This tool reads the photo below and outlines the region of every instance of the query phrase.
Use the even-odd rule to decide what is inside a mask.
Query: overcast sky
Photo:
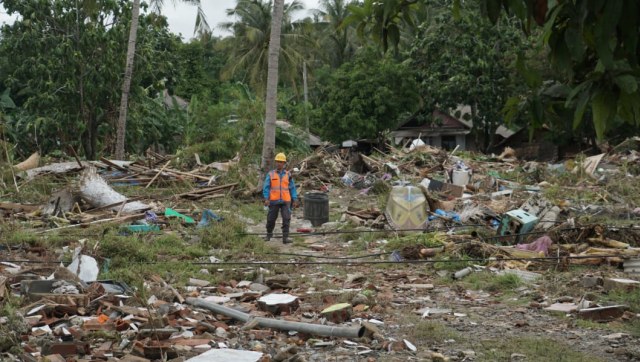
[[[196,15],[196,7],[184,4],[177,0],[175,7],[172,0],[165,0],[165,5],[163,13],[168,19],[170,30],[177,34],[182,34],[184,41],[192,38]],[[233,8],[237,0],[201,0],[204,11],[207,17],[208,22],[216,35],[226,35],[217,28],[218,23],[231,20],[226,17],[226,9]],[[305,6],[305,10],[301,11],[296,17],[302,18],[307,16],[310,9],[314,9],[318,7],[318,0],[300,0]],[[12,18],[7,15],[5,10],[0,5],[0,24],[13,21]]]

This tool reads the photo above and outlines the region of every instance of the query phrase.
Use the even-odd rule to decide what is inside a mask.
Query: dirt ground
[[[372,357],[381,361],[427,360],[440,358],[440,354],[451,361],[507,361],[516,360],[539,361],[621,361],[640,360],[640,349],[637,317],[634,323],[617,321],[606,323],[599,323],[577,319],[575,315],[546,311],[541,308],[559,299],[577,301],[586,295],[597,300],[606,300],[606,293],[600,288],[586,288],[581,285],[581,278],[586,275],[613,276],[626,277],[621,271],[611,267],[575,268],[565,271],[557,271],[554,267],[537,270],[543,277],[532,283],[520,281],[514,284],[497,285],[491,281],[499,277],[495,273],[480,271],[462,280],[452,280],[451,276],[455,265],[439,269],[430,264],[401,265],[393,264],[322,266],[296,266],[300,275],[330,273],[331,282],[348,290],[352,295],[354,287],[359,290],[375,289],[375,295],[371,300],[376,306],[371,311],[361,313],[359,317],[379,319],[384,322],[382,329],[389,337],[399,341],[406,339],[417,347],[417,352],[388,350],[355,357],[353,351],[338,347],[325,350],[323,354],[315,351],[306,354],[310,360],[334,360],[365,360]],[[336,234],[323,236],[294,236],[295,244],[283,245],[276,237],[268,243],[284,254],[311,255],[340,258],[350,255],[377,254],[382,248],[376,237],[367,237],[368,242],[356,248],[352,246],[359,235],[351,234],[347,237]],[[331,200],[332,214],[338,215],[350,205],[376,202],[375,197],[361,195],[351,190],[340,190]],[[309,226],[307,221],[302,220],[302,210],[294,210],[291,230]],[[348,276],[359,273],[366,277],[358,283],[347,283]],[[313,252],[309,246],[320,244],[328,246],[323,252]],[[251,225],[250,232],[264,232],[264,224]],[[435,310],[433,314],[423,317],[425,309]],[[377,257],[372,260],[381,261],[387,258]]]

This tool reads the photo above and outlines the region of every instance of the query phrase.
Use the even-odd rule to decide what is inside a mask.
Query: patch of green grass
[[[209,254],[206,246],[197,243],[191,244],[174,234],[137,234],[129,236],[122,236],[112,233],[107,233],[98,244],[97,256],[103,266],[103,277],[133,283],[139,282],[141,276],[146,277],[156,273],[161,276],[170,275],[180,282],[185,282],[188,278],[196,275],[200,278],[207,279],[208,275],[198,275],[199,270],[204,266],[191,264],[200,258]],[[105,267],[105,259],[109,259],[108,272]]]
[[[619,323],[615,322],[605,323],[601,323],[590,320],[582,319],[575,319],[575,326],[584,329],[594,330],[619,331],[624,329],[624,326]],[[563,312],[561,316],[566,316]]]
[[[404,236],[395,238],[391,240],[384,246],[387,251],[396,250],[400,250],[406,247],[411,246],[419,246],[427,248],[433,248],[443,246],[446,241],[445,235],[442,233],[435,232],[433,233],[423,233],[411,234]]]
[[[638,182],[629,182],[626,177],[618,177],[610,180],[605,187],[607,192],[616,196],[619,198],[624,199],[624,202],[634,206],[640,204],[640,185],[638,185]]]
[[[425,346],[431,345],[434,343],[443,343],[444,341],[453,339],[460,343],[465,339],[458,332],[439,321],[433,320],[422,320],[418,317],[409,313],[401,322],[403,334],[407,336],[409,340],[414,341],[415,344]]]
[[[473,272],[459,281],[454,281],[464,287],[464,288],[474,290],[481,290],[494,293],[499,292],[509,292],[517,288],[522,285],[522,280],[517,275],[511,274],[497,275],[493,273],[481,271],[482,272]]]
[[[296,236],[298,235],[291,237],[290,237],[293,246],[298,247],[302,247],[306,246],[304,238],[301,236]]]
[[[329,211],[329,221],[332,222],[338,222],[341,218],[343,214],[343,212],[339,209],[336,208],[339,206],[334,206],[336,207],[332,207]]]
[[[202,239],[201,244],[208,248],[229,250],[233,252],[236,260],[238,256],[245,254],[262,254],[272,248],[259,237],[254,235],[247,235],[245,229],[245,224],[233,216],[227,216],[223,222],[212,223],[209,227],[203,229],[199,232]]]
[[[505,274],[503,275],[499,275],[492,279],[489,285],[489,291],[501,291],[512,290],[517,288],[522,285],[522,281],[518,275],[512,274]]]
[[[267,212],[264,209],[262,203],[256,201],[254,202],[239,203],[235,200],[232,204],[237,205],[237,211],[239,214],[252,220],[259,224],[265,223],[266,221]],[[232,207],[232,205],[227,205]]]
[[[348,248],[349,252],[360,252],[368,250],[370,245],[370,241],[368,241],[363,238],[359,238],[357,239],[352,241],[349,246]]]
[[[636,338],[640,337],[640,320],[636,319],[624,325],[626,331],[631,335]]]
[[[36,246],[57,247],[65,245],[70,239],[54,233],[38,234],[32,231],[23,229],[20,224],[14,223],[4,223],[0,228],[0,236],[2,240],[2,244],[9,245],[17,245],[24,244],[30,246]]]
[[[471,266],[476,263],[468,260],[475,259],[467,255],[463,255],[454,257],[444,256],[439,259],[443,261],[433,263],[434,269],[439,270],[446,270],[454,272],[465,268]]]
[[[356,239],[359,235],[357,233],[347,232],[343,232],[345,233],[338,234],[338,240],[343,243]],[[347,224],[346,226],[341,229],[341,231],[355,231],[355,227],[351,224]]]
[[[606,300],[618,304],[623,304],[629,306],[630,310],[635,313],[640,313],[640,287],[630,291],[622,290],[613,290],[606,296]]]
[[[478,361],[507,361],[511,360],[511,355],[515,353],[525,355],[527,361],[536,361],[545,362],[549,361],[564,362],[603,361],[594,355],[588,355],[574,350],[571,346],[560,341],[543,338],[524,337],[522,338],[494,338],[487,340],[472,340],[473,348],[478,354]]]

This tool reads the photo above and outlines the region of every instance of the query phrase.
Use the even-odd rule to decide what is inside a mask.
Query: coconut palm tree
[[[274,0],[273,13],[271,22],[268,51],[268,65],[266,95],[266,99],[265,130],[264,135],[261,167],[264,173],[272,166],[275,153],[275,134],[277,106],[277,93],[280,47],[280,36],[284,13],[284,0]]]
[[[355,24],[358,36],[363,39],[368,36],[376,43],[380,45],[384,54],[391,47],[397,52],[401,37],[401,33],[403,26],[414,26],[414,20],[413,13],[420,4],[417,0],[364,0],[364,2],[351,4],[347,7],[351,14],[344,20],[345,24]]]
[[[228,79],[238,77],[246,81],[258,95],[263,95],[266,88],[268,61],[268,51],[270,44],[270,35],[273,22],[272,15],[273,8],[270,0],[238,0],[235,7],[227,10],[227,15],[236,17],[235,21],[222,23],[218,26],[233,33],[227,45],[230,51],[229,59],[222,72],[222,79]],[[297,0],[291,2],[283,5],[283,12],[280,27],[279,75],[281,79],[295,87],[302,68],[303,59],[313,45],[310,39],[299,29],[309,24],[292,22],[292,14],[304,8],[301,2]]]
[[[137,38],[138,22],[140,7],[140,0],[133,0],[132,16],[129,35],[124,77],[122,88],[121,100],[117,125],[116,142],[115,157],[118,159],[123,159],[125,146],[124,142],[126,131],[126,120],[128,108],[128,101],[132,76]],[[201,0],[181,0],[182,2],[198,6],[198,11],[196,19],[194,33],[207,31],[209,27],[201,5]],[[164,0],[151,0],[152,9],[158,13],[164,4]],[[178,0],[172,0],[175,5]]]
[[[355,46],[351,38],[351,28],[345,24],[345,20],[350,14],[348,5],[356,2],[352,0],[320,0],[319,4],[320,8],[317,10],[321,23],[325,25],[324,33],[326,42],[330,50],[327,55],[330,59],[331,65],[336,68],[346,61],[355,51]]]

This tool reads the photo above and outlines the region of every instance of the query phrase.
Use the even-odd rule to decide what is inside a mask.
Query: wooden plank
[[[41,207],[38,205],[28,205],[9,202],[0,202],[0,209],[9,210],[10,210],[14,212],[32,212],[37,210]]]
[[[107,210],[111,208],[122,204],[122,201],[119,201],[119,202],[103,206],[102,207],[92,208],[84,211],[85,213],[98,211]],[[144,199],[144,197],[143,197],[137,196],[139,197],[134,197],[123,200],[127,203]]]
[[[213,193],[211,192],[222,190],[236,186],[239,183],[231,183],[233,184],[229,184],[212,187],[209,187],[198,190],[192,190],[188,192],[181,194],[175,195],[178,197],[191,196],[195,196],[200,194],[204,194]]]
[[[145,187],[145,189],[149,187],[165,169],[170,163],[172,161],[167,161],[163,166],[157,173],[149,182]]]
[[[129,171],[127,169],[120,166],[103,157],[100,157],[100,161],[104,163],[109,166],[121,171],[125,172]]]

